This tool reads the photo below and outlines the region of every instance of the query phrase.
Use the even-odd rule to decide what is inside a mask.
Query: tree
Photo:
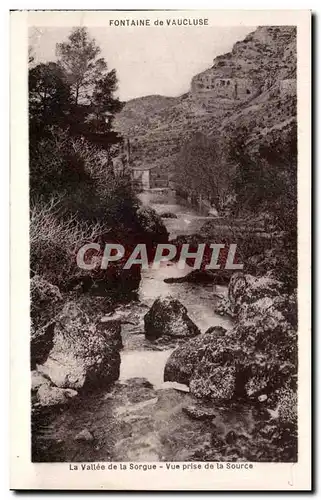
[[[66,84],[62,70],[56,63],[51,62],[46,64],[41,63],[29,70],[29,109],[30,129],[31,133],[36,132],[41,134],[45,133],[47,126],[58,125],[63,126],[66,122],[70,109],[71,100],[70,87]]]
[[[86,28],[74,28],[68,38],[67,42],[57,43],[56,50],[58,58],[58,63],[62,70],[67,83],[70,87],[73,105],[74,130],[84,135],[90,134],[90,140],[101,143],[104,135],[107,136],[111,130],[113,115],[122,108],[122,103],[113,95],[117,89],[117,78],[115,69],[109,70],[104,58],[98,57],[101,51],[94,38],[90,38]],[[96,139],[91,135],[96,133]]]
[[[232,133],[228,147],[231,159],[236,165],[235,174],[233,178],[233,187],[237,196],[237,204],[236,209],[241,212],[245,210],[250,210],[254,212],[258,210],[266,211],[275,214],[278,224],[284,220],[282,229],[288,230],[294,224],[290,224],[290,216],[295,221],[296,213],[296,188],[297,148],[296,125],[295,123],[281,131],[272,131],[255,144],[247,143],[248,131],[245,127],[240,127]]]
[[[199,196],[200,195],[207,199],[219,210],[224,205],[228,193],[230,180],[230,166],[227,161],[222,146],[222,140],[218,137],[208,137],[198,131],[183,147],[178,155],[177,161],[176,178],[177,185],[181,186],[181,189],[191,195]]]
[[[75,104],[87,104],[94,105],[97,100],[97,94],[102,86],[107,92],[110,101],[112,97],[112,93],[117,90],[117,79],[115,70],[108,71],[107,63],[104,58],[98,58],[101,51],[97,45],[95,39],[90,38],[86,28],[74,28],[68,38],[68,42],[58,43],[56,46],[56,53],[58,58],[58,62],[65,74],[68,84],[70,85],[73,98]],[[105,105],[106,101],[100,98],[99,105]]]

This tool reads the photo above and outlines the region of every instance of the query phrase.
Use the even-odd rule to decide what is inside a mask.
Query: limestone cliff
[[[228,134],[232,126],[245,126],[248,130],[248,141],[254,142],[274,131],[283,132],[295,121],[296,111],[296,28],[292,26],[262,26],[247,35],[245,39],[236,43],[230,52],[215,58],[211,67],[192,78],[190,92],[176,98],[157,96],[149,96],[129,101],[115,120],[115,129],[130,139],[132,161],[135,167],[151,166],[171,170],[181,146],[197,132],[201,132],[210,137],[214,134]]]

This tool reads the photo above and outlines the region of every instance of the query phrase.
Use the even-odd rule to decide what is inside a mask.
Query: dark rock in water
[[[76,440],[74,441],[84,441],[89,442],[94,440],[94,438],[93,436],[88,429],[85,428],[76,435],[74,439]]]
[[[169,212],[164,212],[160,214],[161,219],[162,218],[166,218],[177,219],[178,217],[175,213]]]
[[[198,420],[206,420],[210,418],[211,419],[215,418],[215,409],[211,408],[207,408],[200,405],[199,406],[191,405],[190,406],[184,407],[182,409],[187,415],[193,419]]]
[[[227,285],[232,275],[231,271],[221,270],[203,270],[194,270],[185,276],[181,277],[173,278],[168,278],[164,279],[164,282],[169,283],[181,283],[183,282],[199,284],[214,283],[220,285]]]
[[[206,239],[198,233],[193,233],[195,234],[179,235],[174,239],[169,242],[177,247],[179,247],[184,244],[194,245],[196,246],[201,243],[207,243],[208,239]]]
[[[202,359],[206,350],[215,347],[216,344],[221,342],[221,338],[225,336],[226,330],[221,327],[214,327],[209,333],[207,332],[196,337],[186,342],[173,351],[166,363],[164,373],[164,381],[177,382],[183,384],[189,385],[191,380],[198,365]]]
[[[120,329],[119,323],[114,321],[97,325],[91,322],[88,317],[74,302],[67,303],[57,321],[54,334],[53,347],[45,363],[38,367],[38,371],[48,377],[57,387],[77,389],[77,390],[92,387],[103,387],[118,379],[119,375],[120,359],[119,350],[121,346]]]
[[[166,243],[168,240],[168,233],[166,228],[163,222],[160,217],[154,209],[145,206],[141,206],[137,211],[137,215],[138,223],[140,227],[137,227],[137,231],[141,233],[140,237],[144,236],[144,240],[147,244],[151,242],[156,243]]]
[[[163,281],[166,283],[170,283],[168,284],[175,283],[180,283],[185,282],[187,281],[185,276],[181,277],[177,277],[165,278]]]
[[[160,337],[164,336],[181,338],[182,337],[193,337],[200,334],[200,332],[198,328],[188,316],[186,307],[178,300],[170,296],[166,297],[161,297],[156,300],[149,311],[144,317],[145,331],[146,338],[153,339],[155,340]]]
[[[145,378],[141,377],[133,377],[129,379],[128,379],[124,382],[122,382],[122,385],[124,385],[127,387],[134,387],[136,388],[141,387],[146,388],[153,389],[153,385]]]
[[[44,384],[39,387],[37,394],[37,400],[38,404],[42,407],[48,407],[60,405],[64,405],[70,402],[70,400],[78,395],[77,391],[70,389],[65,389],[54,387]]]
[[[170,278],[164,279],[164,282],[169,283],[179,283],[183,282],[194,283],[211,283],[215,281],[215,275],[212,273],[208,271],[204,270],[194,270],[185,276],[177,278]]]
[[[141,281],[141,271],[139,266],[133,266],[129,269],[123,269],[124,261],[120,260],[113,263],[105,270],[98,268],[92,271],[90,275],[87,274],[78,278],[71,280],[67,283],[66,288],[69,291],[78,291],[98,297],[108,297],[113,296],[117,298],[130,295],[138,289]]]
[[[225,437],[225,439],[226,443],[231,444],[235,443],[237,439],[237,437],[236,433],[232,430],[230,431],[229,431]]]
[[[205,332],[205,334],[222,335],[224,335],[227,330],[224,328],[220,326],[211,326],[213,327],[209,327]]]

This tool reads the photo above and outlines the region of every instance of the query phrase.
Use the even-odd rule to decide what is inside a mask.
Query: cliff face
[[[264,137],[274,130],[284,131],[295,121],[296,109],[296,28],[291,26],[266,26],[257,28],[242,41],[236,43],[231,51],[214,59],[212,67],[193,77],[190,91],[177,98],[171,98],[159,96],[151,96],[135,99],[128,102],[115,121],[115,129],[130,139],[131,145],[132,162],[137,167],[155,166],[171,170],[177,154],[185,142],[191,139],[196,132],[201,132],[209,137],[215,134],[228,134],[232,127],[245,127],[248,131],[247,142],[254,142]]]

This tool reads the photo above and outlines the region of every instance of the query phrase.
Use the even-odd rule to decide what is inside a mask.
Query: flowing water
[[[120,381],[130,377],[146,377],[155,387],[170,387],[169,383],[162,385],[164,365],[173,349],[160,352],[147,350],[152,346],[145,340],[143,320],[144,315],[158,297],[171,296],[181,302],[187,309],[190,317],[203,333],[210,327],[219,325],[228,328],[232,327],[229,318],[224,318],[214,313],[214,306],[219,296],[226,294],[226,288],[211,284],[173,283],[169,284],[163,281],[167,278],[178,278],[186,275],[193,270],[187,264],[183,270],[179,269],[175,263],[169,262],[156,269],[142,270],[142,277],[139,290],[139,307],[132,306],[130,316],[136,308],[137,317],[134,329],[130,324],[123,326],[124,349],[122,356]],[[155,190],[140,194],[141,202],[151,207],[159,214],[167,212],[175,214],[177,218],[164,218],[163,220],[169,233],[169,240],[181,235],[197,233],[208,218],[189,206],[182,200],[177,199],[173,193],[168,193]],[[140,306],[148,306],[140,311],[142,315],[138,315]],[[120,314],[127,316],[126,311],[120,309]]]
[[[110,391],[79,398],[74,404],[39,425],[41,429],[37,436],[33,460],[70,461],[124,460],[188,460],[192,452],[202,454],[202,449],[210,446],[211,436],[211,429],[208,423],[192,421],[182,410],[182,406],[196,402],[188,392],[188,388],[179,384],[163,382],[164,366],[175,345],[158,345],[145,339],[143,318],[157,297],[170,295],[179,300],[186,306],[189,315],[202,332],[215,325],[221,325],[228,329],[232,326],[230,320],[213,313],[217,295],[226,293],[225,288],[209,284],[177,283],[169,284],[164,282],[165,278],[182,276],[192,271],[187,265],[184,270],[179,270],[176,265],[169,262],[158,270],[143,270],[137,301],[119,307],[113,314],[122,320],[122,333],[124,348],[121,353],[120,379]],[[207,218],[183,202],[178,201],[173,194],[154,192],[141,194],[141,201],[155,209],[158,213],[173,212],[178,218],[165,218],[164,222],[170,234],[170,239],[182,234],[197,233]],[[75,434],[84,429],[89,429],[94,438],[93,442],[81,443],[75,440]]]

